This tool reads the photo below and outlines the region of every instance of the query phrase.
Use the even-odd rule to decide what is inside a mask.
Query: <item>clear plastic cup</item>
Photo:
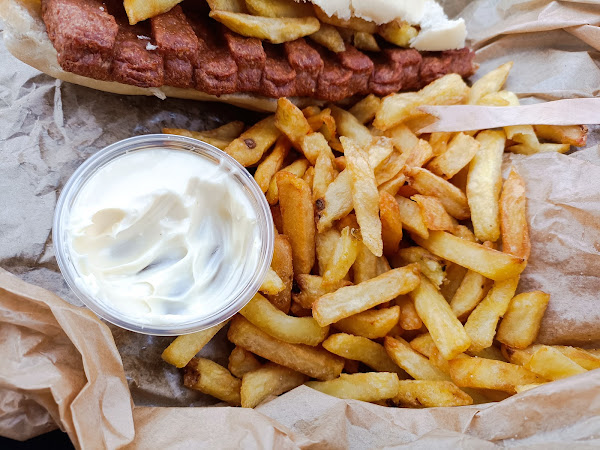
[[[251,175],[234,159],[224,152],[199,140],[175,135],[155,134],[135,137],[119,141],[99,151],[83,163],[74,173],[63,188],[56,207],[53,225],[53,242],[56,258],[63,276],[70,287],[81,301],[97,315],[118,326],[136,332],[154,335],[181,335],[203,330],[229,319],[243,308],[258,290],[263,281],[272,259],[274,240],[274,228],[269,206],[263,193]],[[151,149],[164,149],[183,152],[190,152],[200,158],[204,158],[226,169],[231,180],[242,188],[255,211],[260,242],[257,246],[258,262],[253,273],[244,274],[230,298],[220,298],[213,300],[220,303],[217,311],[209,315],[200,315],[196,317],[185,316],[179,321],[175,315],[169,324],[152,324],[137,317],[128,316],[113,305],[101,299],[88,289],[74,264],[68,243],[67,228],[71,208],[82,188],[93,175],[114,160],[124,155]]]

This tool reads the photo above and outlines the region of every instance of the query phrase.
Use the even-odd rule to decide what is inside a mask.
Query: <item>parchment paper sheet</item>
[[[50,239],[51,224],[58,191],[82,160],[110,143],[130,136],[160,131],[161,126],[206,129],[237,117],[252,123],[258,116],[223,105],[111,95],[55,81],[11,58],[0,43],[0,266],[9,271],[0,272],[0,434],[23,440],[59,426],[67,431],[78,448],[112,448],[128,445],[132,448],[193,447],[220,448],[387,448],[409,445],[415,448],[492,448],[497,445],[533,448],[600,446],[600,371],[589,373],[516,396],[499,404],[449,409],[410,410],[385,408],[359,402],[338,400],[302,387],[258,407],[255,411],[223,407],[185,408],[215,404],[213,399],[181,388],[181,373],[161,362],[159,355],[171,339],[138,335],[106,325],[81,307],[58,274]],[[540,337],[541,342],[586,345],[600,345],[600,166],[597,130],[593,131],[588,149],[570,156],[546,155],[507,158],[527,180],[533,245],[531,261],[522,279],[522,290],[543,289],[552,295]],[[599,82],[600,2],[496,1],[446,0],[445,7],[453,14],[463,11],[483,73],[510,59],[516,63],[507,86],[527,101],[598,95]],[[222,333],[201,353],[225,364],[229,347]]]

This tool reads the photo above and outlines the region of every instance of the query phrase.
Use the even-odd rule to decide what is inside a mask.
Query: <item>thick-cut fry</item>
[[[393,151],[388,158],[377,167],[375,169],[375,176],[377,185],[379,186],[394,178],[399,173],[404,170],[408,155],[404,153],[400,153],[399,151]],[[391,141],[388,145],[392,146]],[[379,138],[383,140],[388,138]]]
[[[337,229],[330,229],[316,235],[316,252],[319,269],[319,273],[322,277],[330,265],[336,247],[341,235]]]
[[[233,343],[240,346],[253,353],[281,365],[285,366],[314,378],[325,380],[336,378],[342,371],[344,364],[342,359],[320,348],[299,344],[291,344],[275,338],[264,332],[238,314],[233,320],[228,331],[228,339]]]
[[[381,104],[381,99],[373,94],[371,94],[361,100],[352,107],[349,112],[354,115],[359,122],[363,124],[367,123],[373,120],[377,111]]]
[[[259,291],[265,294],[269,294],[273,295],[277,294],[282,291],[285,287],[284,283],[278,275],[272,268],[268,268],[265,278],[262,284],[259,289]]]
[[[299,177],[303,176],[310,165],[310,163],[305,159],[298,159],[288,166],[280,170],[280,172],[288,172]],[[279,199],[279,189],[278,191],[276,176],[274,176],[271,180],[268,190],[266,194],[267,200],[270,205],[274,205],[278,203]]]
[[[372,52],[377,52],[382,51],[374,35],[370,33],[359,31],[354,31],[352,41],[355,47],[360,50]]]
[[[374,278],[379,275],[377,268],[378,258],[361,242],[359,245],[357,256],[353,266],[353,279],[356,285],[364,281]]]
[[[266,193],[275,174],[281,169],[282,165],[290,150],[291,144],[287,138],[282,135],[278,140],[272,152],[263,159],[256,169],[254,177],[256,182],[264,193]]]
[[[262,365],[252,353],[236,345],[229,356],[229,361],[228,368],[231,373],[238,378],[242,378],[247,373],[261,367]]]
[[[410,346],[415,350],[425,356],[429,358],[432,356],[434,350],[438,350],[437,349],[434,342],[429,333],[425,333],[416,337],[410,341]]]
[[[349,214],[353,207],[351,188],[351,176],[349,170],[346,169],[341,172],[329,186],[323,198],[317,199],[315,203],[318,220],[317,226],[319,232],[325,231],[332,225],[334,221],[339,219]]]
[[[460,387],[466,387],[490,389],[504,391],[512,394],[516,392],[516,387],[521,385],[544,382],[544,380],[532,372],[520,366],[513,364],[495,360],[473,357],[467,357],[449,360],[450,374],[454,383]]]
[[[442,178],[424,169],[415,167],[408,170],[410,186],[421,194],[435,197],[440,201],[448,213],[455,218],[460,220],[470,218],[470,213],[469,206],[466,195],[458,188]]]
[[[322,23],[319,30],[309,36],[309,38],[333,52],[336,53],[342,52],[346,50],[346,47],[344,41],[337,28],[331,25]]]
[[[499,348],[491,346],[479,351],[474,351],[468,350],[466,353],[470,356],[474,356],[482,358],[490,359],[507,362],[507,360],[504,356]]]
[[[542,143],[544,144],[539,144],[536,148],[532,148],[531,146],[523,144],[519,144],[508,147],[507,150],[511,152],[520,154],[529,155],[537,153],[548,153],[552,152],[561,153],[567,153],[570,149],[570,144],[562,144]]]
[[[428,229],[433,230],[453,231],[458,224],[446,211],[442,203],[435,197],[417,194],[412,196],[411,195],[411,200],[417,203],[421,211],[425,225]]]
[[[414,116],[423,114],[416,109],[420,105],[449,105],[461,103],[465,101],[469,93],[469,88],[458,74],[449,74],[431,83],[417,93],[410,93],[392,94],[384,98],[381,106],[376,115],[374,122],[375,127],[381,130],[386,130]]]
[[[466,318],[481,301],[485,296],[491,286],[488,280],[482,275],[473,271],[468,271],[465,275],[451,300],[450,305],[457,318],[461,320],[466,320]]]
[[[162,352],[162,359],[166,362],[173,365],[178,368],[182,368],[186,366],[199,351],[216,335],[218,331],[226,325],[229,321],[225,321],[208,329],[185,335],[179,336]]]
[[[353,114],[338,107],[332,105],[331,109],[331,113],[335,120],[337,127],[337,131],[340,136],[345,136],[354,139],[360,148],[365,148],[370,145],[373,138],[369,129],[359,122],[357,118]]]
[[[435,157],[439,156],[446,152],[448,143],[453,137],[453,133],[447,132],[435,132],[430,134],[429,143],[432,148],[432,152]]]
[[[431,231],[428,239],[422,239],[413,235],[415,242],[437,256],[450,261],[477,272],[492,280],[504,280],[515,277],[524,270],[526,263],[523,259],[492,249],[476,243],[465,240],[442,231]]]
[[[398,385],[399,381],[397,373],[374,373],[341,374],[338,379],[323,382],[309,381],[306,385],[321,392],[338,398],[359,400],[369,402],[373,402],[392,398],[398,396]]]
[[[248,11],[244,0],[206,0],[211,10],[216,11],[226,11],[240,13],[247,13]]]
[[[495,242],[500,237],[499,208],[498,202],[502,185],[501,167],[502,163],[502,156],[504,152],[505,136],[502,131],[492,130],[484,130],[477,135],[477,140],[480,144],[480,149],[471,161],[467,181],[466,191],[475,235],[479,240]]]
[[[337,243],[329,265],[323,276],[323,283],[328,284],[335,284],[344,278],[354,263],[358,254],[360,241],[356,237],[354,231],[350,227],[346,227],[342,230],[340,238]]]
[[[275,228],[275,234],[282,234],[282,228],[283,230],[281,213],[278,205],[274,205],[276,206],[270,206],[270,210],[272,215]]]
[[[320,327],[312,317],[295,317],[289,316],[282,312],[274,306],[265,298],[261,295],[257,293],[253,298],[240,312],[245,318],[263,331],[280,340],[294,344],[302,344],[316,346],[324,340],[328,333],[330,327]]]
[[[486,296],[477,306],[470,315],[465,324],[464,328],[472,341],[470,351],[479,351],[491,346],[495,335],[498,322],[506,312],[511,300],[514,296],[518,284],[519,276],[511,279],[500,281],[496,281]]]
[[[275,115],[274,124],[282,133],[286,135],[295,148],[299,149],[300,151],[302,142],[306,135],[312,132],[310,125],[301,110],[286,98],[283,97],[278,99],[277,108]]]
[[[289,312],[291,300],[291,293],[293,282],[293,274],[292,251],[291,245],[288,237],[282,234],[275,235],[274,246],[274,251],[271,266],[283,282],[284,287],[281,291],[273,295],[266,295],[270,302],[277,308],[287,314]]]
[[[168,11],[180,2],[182,0],[124,0],[123,4],[124,4],[125,11],[128,17],[130,25],[134,25],[139,22],[164,13]]]
[[[449,179],[458,173],[461,169],[469,164],[479,149],[480,143],[472,137],[463,133],[458,133],[452,139],[443,153],[436,157],[427,165],[427,169],[445,179]]]
[[[306,274],[300,274],[295,278],[300,291],[301,292],[293,294],[293,299],[304,308],[312,308],[313,303],[322,296],[331,292],[335,292],[339,288],[352,285],[352,283],[346,280],[341,280],[336,283],[325,285],[322,278],[318,276]]]
[[[295,2],[291,0],[246,0],[245,2],[248,10],[251,14],[259,16],[276,18],[281,17],[290,17],[294,18],[306,17],[314,15],[313,9],[310,4]]]
[[[387,336],[384,342],[385,349],[391,358],[397,365],[403,369],[412,377],[418,380],[443,380],[450,381],[450,377],[445,373],[434,365],[426,358],[417,352],[402,338],[394,338]]]
[[[600,368],[600,355],[593,353],[598,351],[596,350],[586,350],[574,347],[566,346],[551,346],[559,351],[564,355],[575,362],[582,367],[588,370],[592,370]]]
[[[382,25],[379,29],[379,33],[385,40],[394,44],[400,47],[409,47],[410,41],[416,37],[418,33],[417,29],[409,24],[400,20],[396,20]]]
[[[409,294],[414,302],[416,310],[429,332],[438,349],[444,358],[449,360],[468,349],[471,344],[471,340],[462,325],[455,316],[447,302],[435,287],[426,279],[422,277],[420,285]]]
[[[469,93],[468,104],[477,104],[481,98],[488,94],[500,91],[500,90],[504,84],[513,65],[512,60],[491,71],[486,74],[474,83]]]
[[[526,348],[534,342],[538,334],[543,316],[549,301],[550,296],[544,292],[538,291],[534,291],[517,295],[512,299],[499,327],[496,337],[498,341],[515,348]]]
[[[399,295],[408,293],[418,285],[420,279],[417,265],[410,265],[405,267],[389,271],[377,277],[354,286],[343,287],[334,292],[320,297],[313,305],[313,314],[320,326],[325,326],[350,316],[367,310],[375,306],[391,300]]]
[[[405,229],[425,239],[429,237],[429,232],[425,224],[419,205],[415,202],[407,198],[400,196],[395,196],[400,210],[400,219]]]
[[[351,181],[351,188],[353,204],[356,215],[361,231],[363,243],[372,251],[375,256],[381,256],[383,252],[382,230],[381,221],[379,217],[379,196],[373,170],[369,165],[366,156],[358,147],[356,142],[349,138],[343,137],[339,139],[344,147],[347,165],[347,169],[350,173]]]
[[[375,33],[377,30],[377,26],[374,22],[370,22],[357,17],[351,17],[348,19],[342,19],[335,15],[330,16],[324,12],[321,8],[315,5],[314,8],[316,16],[321,22],[345,29],[349,28],[350,29],[370,33]]]
[[[243,36],[252,37],[278,44],[295,40],[301,37],[313,34],[320,29],[320,22],[314,17],[290,18],[276,18],[255,16],[247,14],[227,12],[228,11],[211,11],[209,14],[210,17],[220,22],[233,31]]]
[[[240,393],[241,381],[233,376],[227,369],[209,359],[201,358],[194,358],[187,364],[184,376],[184,385],[189,388],[197,390],[238,407],[241,403],[240,398]]]
[[[315,261],[315,237],[316,233],[310,188],[307,183],[289,172],[281,171],[276,175],[279,194],[279,201],[282,217],[284,234],[289,238],[292,250],[294,274],[310,273]]]
[[[331,148],[328,143],[323,134],[319,132],[313,132],[303,137],[300,149],[307,159],[314,165],[319,155],[324,154],[328,157],[333,160],[334,158]]]
[[[513,168],[504,184],[500,198],[499,209],[503,251],[525,259],[529,258],[531,246],[529,236],[529,229],[527,221],[527,201],[525,193],[525,185],[523,180]]]
[[[247,408],[253,408],[258,405],[270,395],[279,395],[288,391],[302,384],[306,381],[307,377],[300,373],[285,367],[273,363],[269,363],[256,370],[247,373],[243,376],[240,393],[241,395],[241,406]]]
[[[335,178],[336,173],[331,159],[325,152],[321,152],[317,158],[314,168],[314,176],[312,189],[314,202],[323,197],[324,197],[328,187]]]
[[[386,336],[398,322],[400,314],[400,309],[397,305],[389,308],[374,309],[362,312],[341,320],[335,323],[334,327],[345,333],[361,336],[370,339],[377,339]]]
[[[233,138],[224,138],[212,137],[208,136],[202,132],[192,131],[184,129],[168,128],[162,128],[162,134],[170,134],[183,136],[193,138],[205,142],[218,148],[221,150],[225,150],[230,143],[232,142]]]
[[[534,129],[537,136],[542,139],[557,143],[581,147],[586,145],[588,130],[587,126],[583,125],[569,125],[565,126],[547,125],[533,125]]]
[[[417,167],[419,168],[426,164],[433,156],[433,152],[430,144],[426,141],[422,139],[419,139],[416,145],[412,149],[407,152],[406,167]]]
[[[416,408],[423,407],[439,407],[464,406],[473,404],[473,398],[463,391],[450,381],[410,380],[399,380],[399,394],[391,401],[399,406]]]
[[[392,360],[382,345],[363,337],[344,333],[337,333],[328,337],[322,344],[325,349],[332,353],[347,359],[357,360],[378,371],[383,372],[394,372],[404,374]]]
[[[310,188],[313,184],[314,178],[314,166],[310,166],[307,170],[302,177],[302,178],[307,184]]]
[[[396,299],[396,303],[400,310],[399,325],[402,329],[407,330],[417,330],[422,329],[423,323],[416,310],[414,306],[414,303],[410,297],[406,295],[402,295]]]
[[[445,269],[446,263],[442,260],[421,247],[408,247],[400,250],[397,255],[403,263],[417,263],[422,274],[426,276],[434,285],[439,288],[443,282],[445,277]],[[405,264],[394,264],[396,266],[400,266]]]
[[[380,192],[379,197],[379,202],[380,218],[382,226],[382,236],[384,252],[388,255],[396,253],[398,250],[399,244],[402,239],[402,231],[401,212],[398,203],[394,197],[386,192]]]
[[[524,367],[546,379],[552,380],[556,380],[587,372],[587,370],[566,356],[558,350],[549,346],[540,346],[531,357]]]
[[[274,116],[270,116],[256,124],[247,130],[229,144],[224,150],[227,153],[245,167],[251,166],[259,161],[267,150],[274,144],[281,134],[275,125],[275,120]]]

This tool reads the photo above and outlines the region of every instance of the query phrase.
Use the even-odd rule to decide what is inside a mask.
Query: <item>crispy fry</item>
[[[223,11],[210,11],[209,16],[221,23],[231,30],[244,36],[257,38],[263,40],[268,41],[274,44],[279,44],[297,39],[304,36],[311,35],[320,29],[320,22],[314,17],[290,18],[275,18],[255,16],[246,14]]]
[[[246,373],[243,378],[240,391],[241,397],[241,406],[247,408],[254,408],[271,395],[279,395],[288,391],[304,383],[308,379],[305,375],[285,367],[273,363],[269,363],[256,370]]]
[[[371,144],[372,138],[371,131],[358,121],[358,120],[353,114],[338,107],[332,105],[331,109],[331,113],[335,120],[337,127],[337,131],[340,136],[345,136],[354,139],[360,148],[365,148]]]
[[[445,277],[445,268],[446,264],[443,260],[432,254],[423,248],[414,246],[401,249],[397,255],[403,264],[395,264],[395,266],[399,266],[411,263],[417,263],[422,274],[426,276],[435,286],[439,288],[443,282]]]
[[[363,337],[344,333],[338,333],[330,336],[323,342],[323,347],[332,353],[347,359],[357,360],[378,371],[383,372],[394,372],[403,374],[399,367],[394,363],[382,345]]]
[[[312,132],[312,129],[308,121],[300,109],[294,105],[291,101],[286,98],[279,98],[277,104],[277,108],[274,121],[274,125],[285,135],[286,135],[292,144],[296,149],[300,150],[302,142],[305,136]]]
[[[274,144],[281,134],[275,125],[275,119],[272,115],[256,124],[247,130],[229,144],[224,151],[234,158],[241,164],[246,167],[250,166],[258,162],[266,151]]]
[[[435,157],[439,156],[446,152],[448,146],[448,142],[452,139],[454,133],[446,132],[435,132],[430,134],[429,143],[432,148],[432,152]]]
[[[241,381],[233,376],[227,369],[216,363],[208,359],[202,358],[194,358],[187,364],[184,376],[184,385],[189,388],[197,390],[238,407],[241,404],[240,399],[240,393]]]
[[[351,227],[345,227],[341,232],[341,236],[337,243],[331,260],[323,277],[323,283],[327,284],[335,284],[344,278],[354,263],[358,254],[360,242],[356,237]]]
[[[280,171],[276,176],[279,193],[279,200],[283,224],[283,232],[289,238],[292,250],[294,274],[310,273],[315,261],[315,229],[311,193],[310,188],[307,183],[289,172]]]
[[[322,382],[310,381],[304,384],[310,387],[324,393],[338,398],[360,400],[368,402],[373,402],[392,398],[398,395],[398,375],[394,373],[357,373],[353,374],[341,374],[338,379]]]
[[[527,363],[524,364],[524,367],[546,379],[553,380],[560,379],[587,372],[587,370],[566,356],[558,350],[549,346],[540,346],[533,354]]]
[[[361,31],[355,31],[353,34],[353,38],[352,40],[355,47],[360,50],[368,51],[373,52],[377,52],[381,51],[381,49],[374,35],[370,33]]]
[[[425,239],[429,237],[429,232],[426,226],[418,204],[415,202],[401,196],[395,196],[400,210],[400,219],[402,222],[404,228],[413,233]]]
[[[220,149],[221,150],[225,150],[230,143],[231,143],[233,139],[222,138],[212,137],[206,135],[202,132],[192,131],[184,129],[166,128],[162,128],[162,133],[167,134],[178,135],[192,138],[203,141]]]
[[[375,176],[377,185],[379,186],[392,179],[399,173],[404,170],[407,158],[407,155],[394,150],[385,161],[375,168]],[[380,139],[386,139],[385,137]],[[390,142],[390,148],[391,146],[391,140]]]
[[[330,228],[334,221],[339,219],[349,214],[353,207],[351,188],[351,176],[349,170],[345,169],[329,185],[324,197],[317,199],[315,203],[318,220],[317,227],[320,233]]]
[[[435,197],[417,194],[410,197],[419,207],[426,227],[430,230],[436,230],[453,231],[458,224],[446,211],[442,203]]]
[[[417,167],[419,168],[426,164],[433,156],[433,151],[430,144],[426,141],[422,139],[419,139],[414,147],[407,152],[406,167]]]
[[[123,0],[124,7],[129,20],[129,25],[134,25],[139,22],[164,13],[168,11],[178,4],[182,0]]]
[[[471,344],[471,340],[462,325],[455,316],[447,302],[435,287],[426,279],[422,277],[420,285],[409,294],[414,302],[415,307],[419,316],[429,331],[436,346],[444,358],[449,360],[468,349]]]
[[[512,60],[491,71],[486,74],[474,83],[468,95],[468,104],[478,104],[479,100],[486,95],[500,91],[500,90],[504,84],[513,65]]]
[[[398,250],[399,244],[402,239],[402,231],[401,212],[398,203],[394,197],[386,192],[380,192],[379,197],[379,202],[380,218],[382,226],[382,236],[384,252],[389,255],[397,252]]]
[[[310,166],[306,171],[302,177],[302,178],[310,188],[313,184],[314,178],[314,166]]]
[[[570,144],[559,144],[545,143],[543,144],[539,144],[536,148],[523,144],[519,144],[508,147],[508,151],[515,153],[527,155],[538,153],[552,152],[561,153],[567,153],[570,149]]]
[[[293,282],[293,274],[292,249],[288,237],[282,234],[275,235],[274,246],[274,252],[271,266],[283,282],[284,288],[276,294],[267,296],[270,302],[277,308],[287,314],[289,312],[291,300],[291,293]]]
[[[498,202],[502,185],[501,167],[505,141],[504,133],[500,131],[484,130],[477,135],[477,140],[480,144],[480,149],[471,161],[468,176],[466,190],[469,207],[471,211],[471,218],[475,235],[479,240],[495,242],[500,237],[499,212]]]
[[[285,159],[289,153],[291,146],[291,144],[287,138],[281,135],[277,141],[273,150],[263,160],[258,166],[254,176],[255,180],[263,192],[266,193],[274,176],[281,168]]]
[[[314,8],[316,16],[321,22],[341,28],[348,28],[353,30],[366,32],[369,33],[375,33],[378,29],[376,24],[357,17],[352,17],[346,20],[345,19],[341,19],[335,15],[331,16],[327,15],[321,8],[315,5]]]
[[[549,301],[550,296],[540,291],[534,291],[517,295],[511,301],[498,330],[496,337],[498,341],[515,348],[525,348],[531,345],[537,337],[543,316]]]
[[[400,152],[405,153],[410,152],[413,148],[417,146],[419,139],[406,125],[402,124],[386,131],[385,135],[391,139],[394,145]]]
[[[178,368],[182,368],[186,366],[199,351],[216,335],[218,331],[226,325],[228,320],[212,327],[195,333],[179,336],[162,352],[162,359],[168,363],[173,365]]]
[[[355,284],[358,284],[378,276],[377,266],[378,262],[378,258],[361,242],[359,245],[358,253],[353,266],[353,277]]]
[[[575,362],[582,367],[588,370],[592,370],[600,368],[600,355],[594,354],[598,350],[586,350],[574,347],[557,345],[552,347],[559,351],[564,355]]]
[[[433,341],[429,333],[425,333],[416,337],[410,341],[410,346],[412,348],[428,358],[432,356],[434,350],[437,350]]]
[[[587,126],[583,125],[569,125],[565,126],[547,125],[533,125],[535,132],[538,137],[548,141],[563,144],[568,144],[574,146],[581,147],[586,146],[588,130]]]
[[[277,339],[262,331],[238,314],[233,320],[228,332],[228,339],[233,343],[242,347],[251,352],[278,364],[285,366],[314,378],[325,380],[336,378],[340,374],[344,364],[342,359],[320,348],[297,344],[291,344]]]
[[[463,391],[450,381],[410,380],[399,380],[399,394],[392,401],[399,406],[410,407],[438,407],[461,406],[469,405],[473,404],[473,398]]]
[[[327,24],[321,23],[320,29],[314,33],[308,36],[313,40],[331,51],[337,53],[345,51],[346,47],[344,41],[337,28],[331,25]]]
[[[385,338],[384,345],[386,350],[391,358],[397,365],[403,369],[412,377],[418,380],[441,380],[450,381],[450,377],[434,365],[426,358],[411,348],[408,342],[401,338],[393,338],[389,336]]]
[[[442,178],[422,168],[414,167],[407,172],[409,176],[409,185],[423,195],[436,197],[442,204],[448,213],[455,218],[460,220],[469,218],[471,214],[466,195],[458,188]]]
[[[406,295],[402,295],[395,300],[397,305],[400,309],[400,313],[399,322],[400,327],[405,330],[417,330],[422,329],[423,323],[416,310],[413,302],[411,298]]]
[[[206,0],[211,10],[219,11],[225,11],[241,13],[247,13],[248,11],[244,0]]]
[[[458,173],[461,169],[469,164],[479,149],[481,143],[470,136],[463,133],[458,133],[452,139],[448,145],[447,150],[428,163],[427,169],[445,179],[449,179]]]
[[[527,260],[529,258],[531,246],[529,236],[529,229],[527,221],[527,201],[525,193],[525,185],[523,180],[513,168],[507,179],[504,183],[500,199],[499,209],[503,251]]]
[[[252,353],[236,345],[229,356],[228,370],[237,378],[242,378],[247,373],[261,367],[262,365]]]
[[[313,192],[313,201],[315,202],[324,196],[331,182],[335,179],[336,173],[331,158],[324,152],[319,154],[314,167]]]
[[[352,107],[349,112],[355,116],[358,121],[362,124],[372,121],[375,116],[377,110],[381,104],[381,99],[373,94],[371,94],[361,100]]]
[[[280,210],[278,205],[274,205],[276,206],[270,206],[271,213],[275,227],[275,234],[281,234],[283,229],[282,224],[282,219]]]
[[[346,333],[364,337],[368,339],[377,339],[386,336],[398,322],[400,314],[400,309],[397,305],[389,308],[374,309],[362,312],[341,320],[335,323],[334,327],[343,332]]]
[[[328,325],[350,316],[367,310],[375,306],[391,300],[399,295],[407,293],[414,289],[419,282],[419,273],[416,265],[411,265],[389,271],[377,277],[354,286],[343,287],[334,292],[320,297],[313,305],[313,314],[318,323],[322,326]]]
[[[248,10],[251,14],[259,16],[276,18],[281,17],[290,17],[295,18],[306,17],[314,15],[314,11],[310,4],[295,2],[291,0],[246,0],[245,2]]]
[[[409,47],[410,41],[416,37],[418,33],[417,29],[409,24],[400,20],[395,20],[379,27],[379,33],[385,40],[394,44],[400,47]]]
[[[479,351],[474,351],[468,350],[466,353],[470,356],[476,356],[482,358],[490,359],[507,362],[507,359],[503,355],[500,349],[496,347],[491,346]]]
[[[352,285],[352,283],[346,280],[341,280],[336,283],[324,285],[322,277],[308,274],[299,274],[296,279],[300,292],[296,294],[293,294],[293,299],[304,308],[312,308],[314,302],[320,297],[332,292],[334,292],[339,288]]]
[[[442,231],[431,231],[428,239],[423,239],[413,235],[415,242],[437,256],[450,261],[477,272],[492,280],[504,280],[516,277],[524,270],[526,263],[523,259],[512,256],[484,246],[476,243],[465,240]]]
[[[481,301],[485,296],[491,286],[488,280],[482,275],[473,271],[468,271],[464,276],[450,303],[451,308],[459,320],[466,320],[466,318]]]
[[[259,289],[259,291],[265,294],[269,294],[273,295],[277,294],[282,291],[285,287],[284,283],[275,271],[271,268],[269,268],[264,279],[262,284]]]

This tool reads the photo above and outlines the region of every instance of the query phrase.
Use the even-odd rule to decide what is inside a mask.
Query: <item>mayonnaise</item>
[[[259,263],[261,239],[257,223],[257,215],[248,194],[240,182],[224,166],[191,152],[162,149],[146,149],[119,156],[97,170],[85,183],[73,202],[65,228],[67,237],[66,241],[77,276],[75,281],[79,287],[118,312],[147,325],[162,325],[182,321],[186,315],[190,318],[210,315],[219,311],[224,299],[231,299],[246,288]]]

